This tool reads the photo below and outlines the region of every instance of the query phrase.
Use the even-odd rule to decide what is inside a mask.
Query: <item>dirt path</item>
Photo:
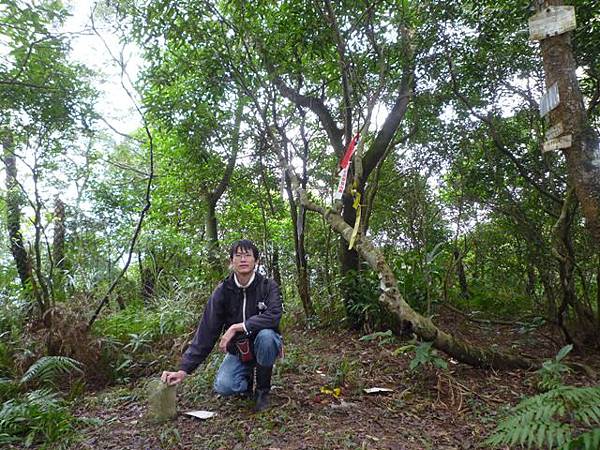
[[[261,414],[252,413],[252,403],[243,400],[218,398],[209,390],[219,359],[214,357],[197,375],[188,379],[179,393],[178,411],[201,409],[215,411],[218,415],[204,422],[181,414],[173,421],[163,425],[151,425],[143,417],[145,409],[143,380],[133,387],[108,390],[89,398],[79,411],[102,420],[103,425],[85,431],[85,439],[74,448],[81,449],[269,449],[457,449],[480,448],[506,406],[514,404],[523,396],[533,392],[529,382],[531,375],[523,372],[494,372],[475,369],[449,360],[447,371],[431,368],[411,372],[408,368],[411,355],[394,355],[394,351],[404,344],[397,340],[387,343],[358,341],[358,335],[343,331],[313,330],[289,332],[286,337],[286,358],[277,365],[274,378],[273,408]],[[512,329],[487,327],[477,333],[490,342],[509,344],[531,348],[528,336]],[[370,386],[394,389],[389,394],[367,395],[362,391]],[[473,339],[471,325],[461,323],[456,331]],[[340,397],[328,392],[340,386]],[[548,352],[541,344],[536,349]]]

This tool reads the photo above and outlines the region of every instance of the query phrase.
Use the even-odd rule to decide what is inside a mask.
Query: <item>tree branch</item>
[[[234,128],[232,136],[231,153],[224,173],[218,185],[210,194],[211,199],[216,202],[223,194],[230,181],[235,166],[240,145],[240,132],[244,102],[243,98],[240,96],[235,113]]]
[[[412,68],[404,73],[401,81],[400,90],[392,110],[386,119],[383,125],[363,159],[363,180],[366,180],[372,171],[384,156],[407,110],[411,97],[411,86],[413,78]]]
[[[121,85],[129,97],[134,103],[136,109],[140,115],[144,124],[145,131],[148,138],[149,150],[149,175],[145,193],[145,202],[140,214],[130,243],[127,260],[124,266],[109,288],[100,302],[89,322],[87,328],[90,329],[104,306],[108,301],[109,297],[125,274],[131,262],[133,252],[138,238],[141,232],[142,225],[145,217],[151,205],[151,192],[154,175],[154,149],[153,138],[149,126],[143,113],[124,83],[123,79],[125,75],[131,81],[125,70],[123,60],[115,58],[107,44],[95,28],[93,17],[93,11],[91,16],[92,28],[102,41],[105,47],[113,59],[119,64],[121,71]]]
[[[338,63],[342,78],[342,86],[344,110],[344,126],[345,144],[349,143],[352,137],[352,103],[351,105],[352,89],[349,80],[349,65],[345,55],[346,51],[346,47],[341,35],[338,24],[337,19],[330,0],[325,1],[327,19],[334,32],[338,57]]]

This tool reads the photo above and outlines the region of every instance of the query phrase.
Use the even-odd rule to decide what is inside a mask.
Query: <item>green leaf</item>
[[[566,356],[567,356],[569,352],[573,349],[573,345],[571,344],[569,344],[563,347],[562,347],[558,353],[555,358],[556,361],[559,362]]]
[[[394,356],[398,356],[398,355],[407,353],[408,352],[414,351],[416,347],[414,344],[407,344],[409,345],[402,346],[393,351]]]

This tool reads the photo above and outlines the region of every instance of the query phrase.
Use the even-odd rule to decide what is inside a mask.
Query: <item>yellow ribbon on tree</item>
[[[355,222],[353,230],[349,244],[349,251],[353,248],[360,226],[361,212],[361,206],[360,202],[361,198],[361,194],[355,189],[351,189],[354,196],[353,208],[356,209],[356,215]]]

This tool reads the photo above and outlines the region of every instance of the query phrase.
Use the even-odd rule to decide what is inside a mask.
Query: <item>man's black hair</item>
[[[259,251],[255,244],[251,241],[247,239],[236,240],[231,246],[230,249],[230,254],[229,252],[230,259],[233,259],[234,253],[238,250],[242,250],[247,252],[252,251],[255,260],[259,260]]]

